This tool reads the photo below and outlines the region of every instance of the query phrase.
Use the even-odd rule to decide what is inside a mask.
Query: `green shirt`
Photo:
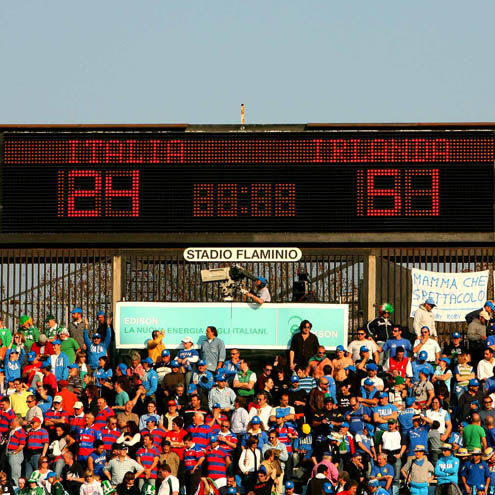
[[[464,447],[471,451],[474,448],[480,448],[482,447],[481,443],[481,439],[486,437],[486,433],[482,427],[478,425],[471,424],[463,428],[463,433]]]
[[[38,341],[39,339],[40,333],[37,327],[32,326],[27,329],[23,328],[19,328],[19,332],[23,334],[25,338],[25,345],[28,353],[31,349],[31,347],[33,343]]]
[[[126,391],[123,390],[123,391],[117,394],[116,395],[115,400],[115,404],[118,406],[124,406],[129,400],[129,396]]]
[[[1,345],[7,347],[9,346],[12,340],[12,335],[11,331],[7,328],[3,327],[5,328],[0,328],[0,337]]]
[[[80,347],[78,343],[74,338],[70,337],[66,338],[68,339],[62,340],[61,338],[61,351],[65,353],[68,356],[70,364],[73,364],[75,361],[76,352]]]

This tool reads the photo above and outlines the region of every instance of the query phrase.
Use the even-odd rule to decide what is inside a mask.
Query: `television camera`
[[[259,278],[238,265],[234,265],[230,267],[227,267],[201,270],[201,279],[202,283],[219,283],[222,297],[224,301],[228,302],[233,301],[238,293],[247,294],[249,291],[246,286],[246,281],[249,280],[255,281]]]
[[[293,282],[292,293],[292,302],[307,302],[309,303],[318,302],[318,299],[314,291],[310,290],[310,285],[312,281],[309,277],[307,272],[304,267],[300,267],[297,272],[298,280]]]

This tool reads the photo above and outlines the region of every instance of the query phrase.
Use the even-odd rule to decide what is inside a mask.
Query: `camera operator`
[[[267,286],[267,280],[263,277],[257,277],[253,291],[256,293],[250,292],[246,292],[245,295],[246,297],[251,299],[254,302],[260,305],[266,302],[271,302],[271,296],[269,290],[266,286]]]

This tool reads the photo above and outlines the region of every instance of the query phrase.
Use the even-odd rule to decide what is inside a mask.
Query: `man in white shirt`
[[[484,351],[484,358],[478,363],[477,370],[477,379],[483,382],[488,378],[493,377],[493,369],[495,365],[494,352],[491,348],[486,348]]]
[[[158,493],[158,495],[179,495],[180,486],[178,478],[172,475],[170,466],[167,464],[165,464],[160,467],[159,471],[163,481],[160,486]]]
[[[347,350],[352,356],[353,361],[355,362],[360,360],[360,353],[361,347],[366,347],[370,352],[375,362],[378,363],[379,355],[378,351],[379,351],[377,344],[371,339],[367,339],[367,332],[363,328],[357,329],[357,340],[352,341],[348,346]]]
[[[258,416],[261,420],[266,430],[268,428],[270,415],[271,414],[272,406],[268,404],[267,396],[265,392],[261,391],[256,396],[256,407],[252,407],[249,412],[249,420],[251,420],[254,416]]]
[[[430,329],[425,326],[421,328],[420,334],[420,338],[416,339],[413,346],[413,351],[416,356],[422,351],[426,351],[427,355],[426,361],[430,363],[438,363],[438,358],[439,360],[441,350],[437,340],[431,338]]]

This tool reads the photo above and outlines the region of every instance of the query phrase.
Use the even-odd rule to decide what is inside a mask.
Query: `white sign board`
[[[411,272],[412,276],[412,292],[410,316],[414,317],[415,312],[419,305],[425,302],[426,298],[432,298],[437,305],[433,310],[436,321],[445,321],[450,322],[465,321],[466,314],[482,307],[487,298],[489,271],[457,273],[443,273],[427,271],[413,268]]]
[[[189,247],[184,250],[183,255],[185,260],[191,262],[259,262],[263,261],[268,262],[293,262],[298,261],[302,258],[302,253],[300,249],[291,247],[234,247],[230,248],[224,247]]]

